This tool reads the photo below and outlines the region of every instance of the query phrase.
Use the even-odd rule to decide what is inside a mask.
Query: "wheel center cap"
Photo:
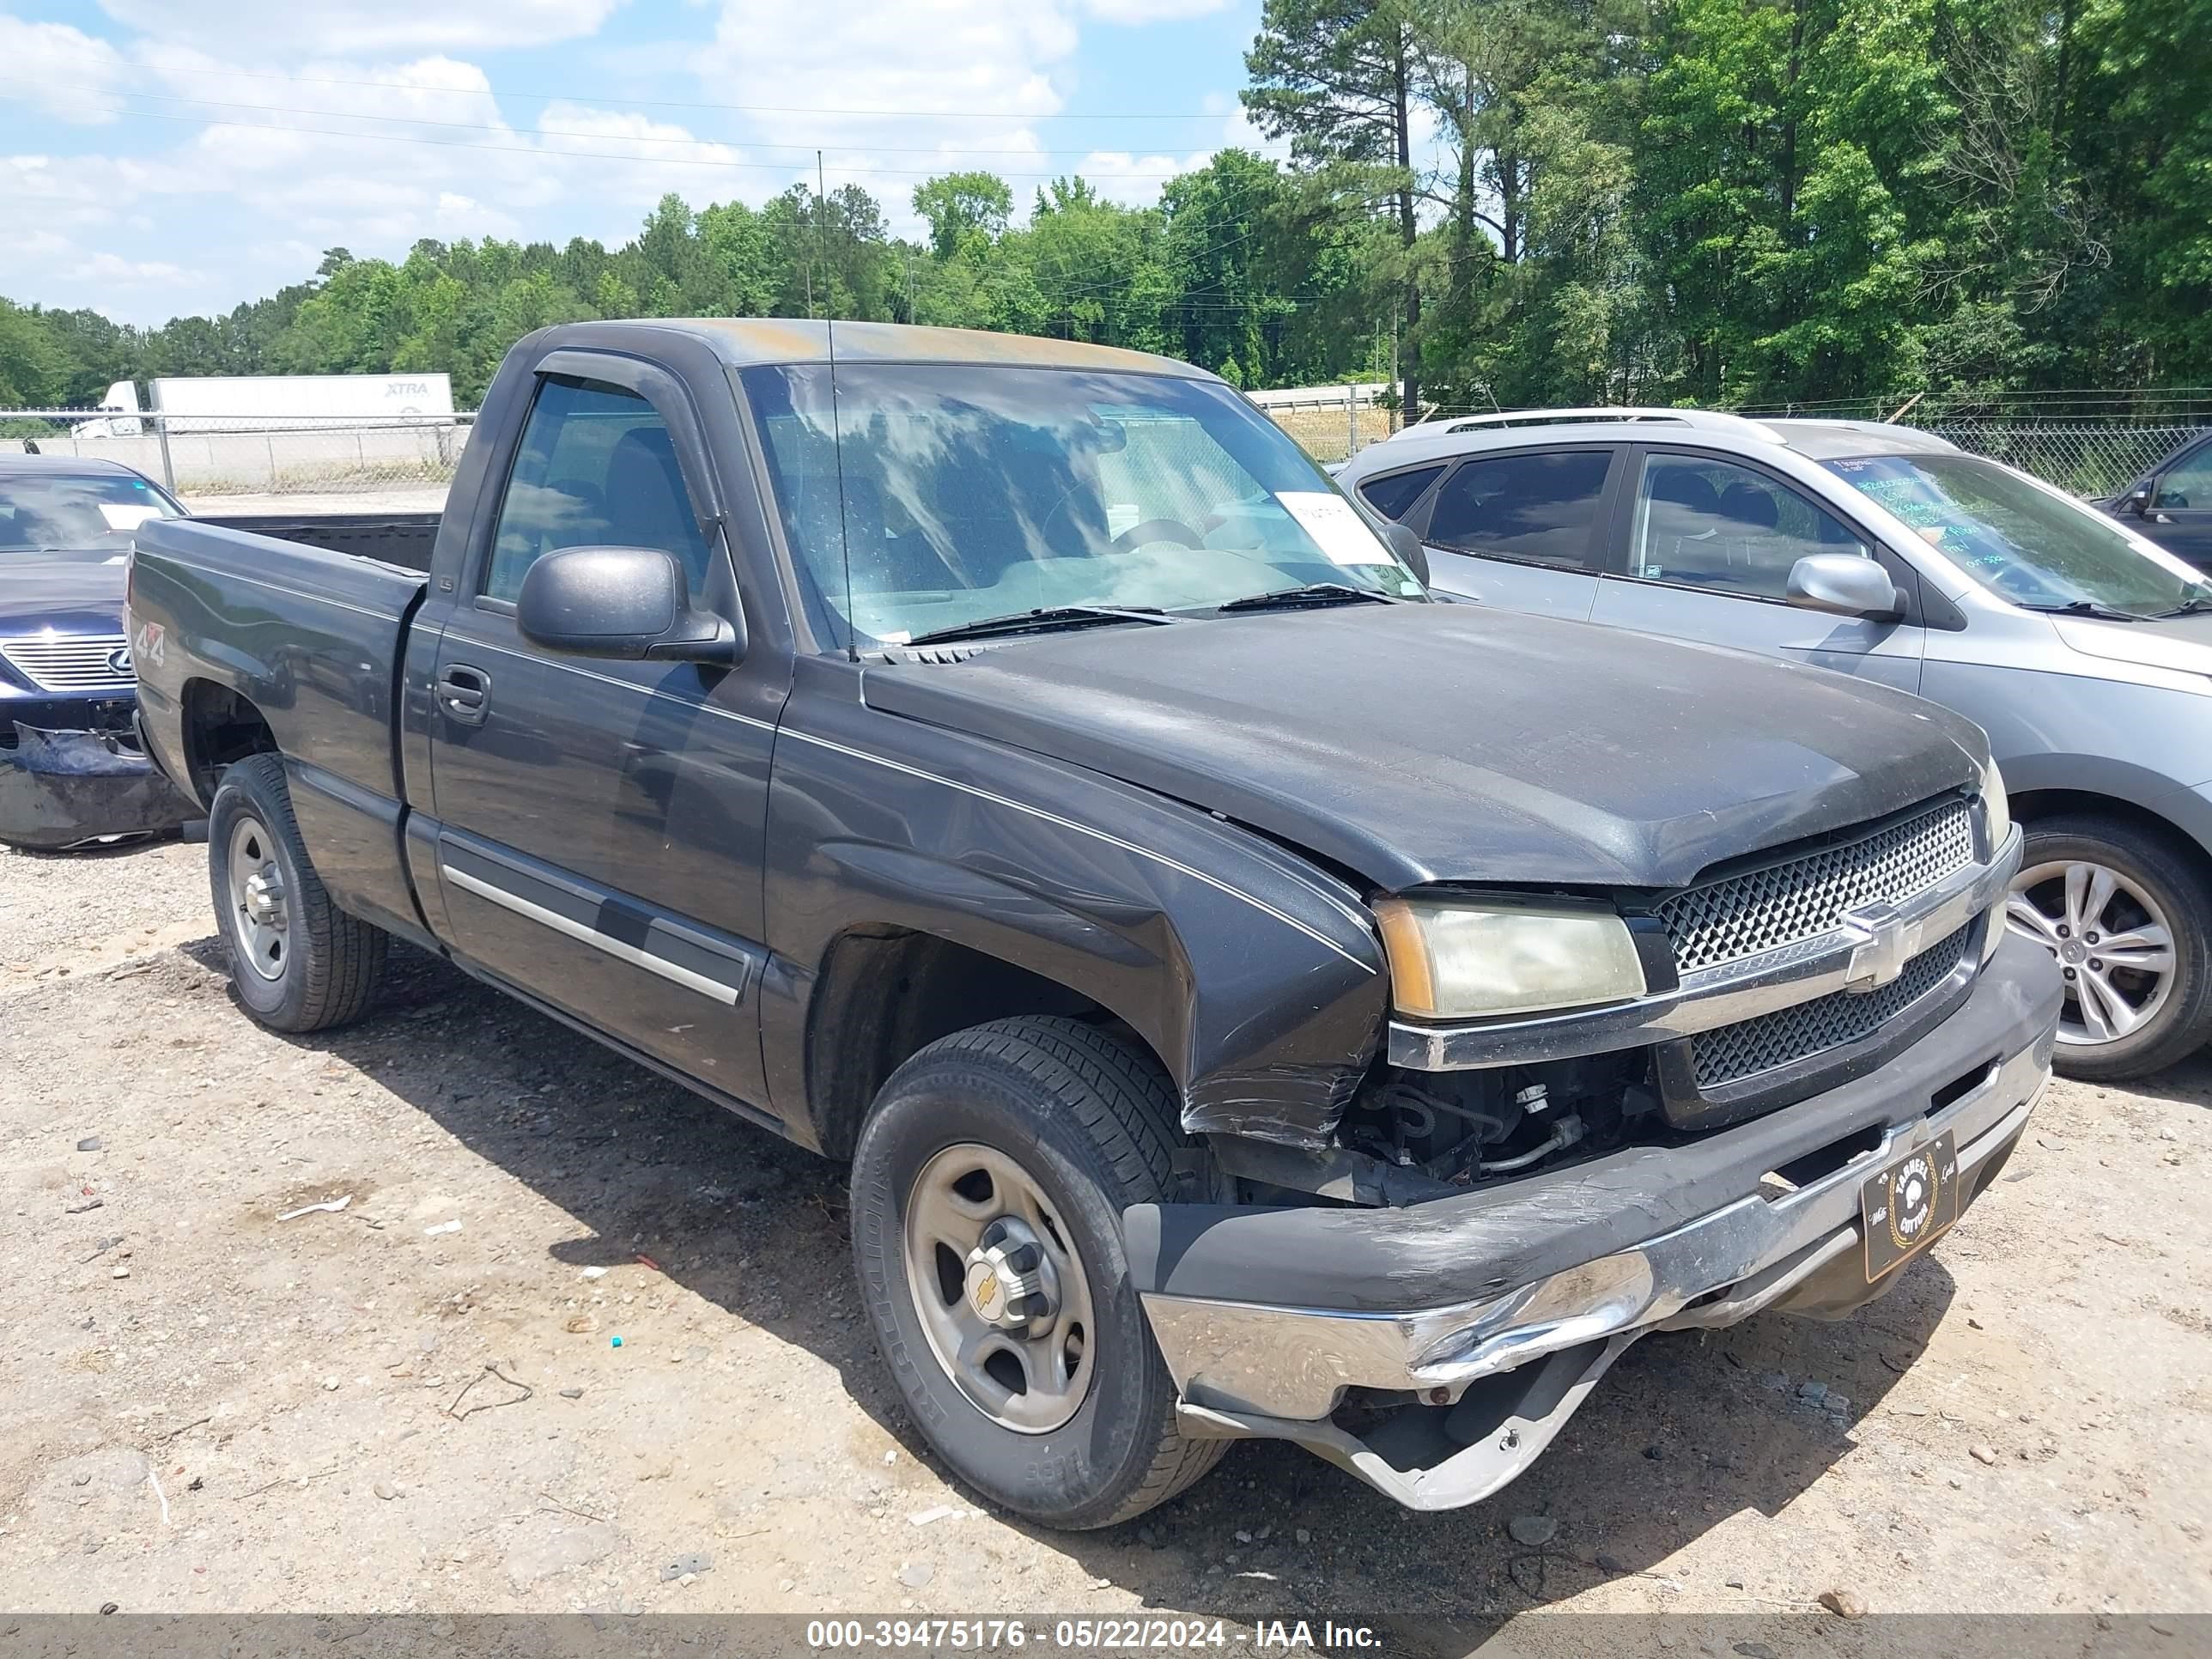
[[[271,925],[282,921],[284,896],[282,882],[266,872],[258,872],[248,878],[245,884],[246,908],[252,919],[258,924]]]
[[[2080,939],[2069,938],[2062,943],[2059,953],[2061,959],[2069,965],[2078,966],[2087,959],[2088,952],[2087,946]]]
[[[970,1307],[986,1323],[1007,1331],[1020,1331],[1049,1320],[1056,1310],[1056,1286],[1044,1250],[1027,1224],[1013,1218],[1001,1218],[989,1224],[965,1261],[964,1291]]]

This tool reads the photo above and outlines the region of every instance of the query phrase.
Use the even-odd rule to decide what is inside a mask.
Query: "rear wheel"
[[[2198,871],[2160,836],[2114,819],[2069,816],[2033,821],[2026,825],[2023,860],[2006,906],[2008,928],[2044,947],[2059,964],[2067,989],[2054,1064],[2066,1075],[2096,1080],[2129,1079],[2159,1071],[2185,1058],[2212,1037],[2212,908]]]
[[[852,1228],[858,1275],[879,1347],[909,1408],[933,1445],[963,1480],[996,1503],[1048,1526],[1086,1529],[1125,1520],[1181,1492],[1214,1466],[1226,1442],[1187,1440],[1178,1431],[1175,1390],[1129,1279],[1119,1216],[1127,1205],[1171,1198],[1176,1093],[1157,1063],[1126,1042],[1068,1018],[1023,1018],[977,1026],[933,1042],[902,1065],[882,1090],[854,1151]]]
[[[209,811],[210,878],[215,911],[233,963],[233,984],[240,1000],[258,1023],[279,1030],[308,1033],[357,1019],[371,1006],[386,957],[387,935],[338,908],[331,900],[309,860],[293,814],[281,757],[264,754],[250,757],[226,768]]]

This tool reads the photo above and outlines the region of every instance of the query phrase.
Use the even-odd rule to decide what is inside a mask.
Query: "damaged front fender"
[[[109,837],[171,831],[198,814],[198,810],[123,733],[88,730],[47,729],[15,723],[13,747],[0,749],[0,843],[40,850],[64,850]]]

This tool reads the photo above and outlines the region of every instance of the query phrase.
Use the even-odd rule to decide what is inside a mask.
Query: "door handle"
[[[435,684],[438,704],[449,719],[464,725],[482,725],[486,718],[491,678],[482,670],[464,664],[449,664],[441,670]]]

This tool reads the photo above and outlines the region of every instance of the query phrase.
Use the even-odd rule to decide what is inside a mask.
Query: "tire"
[[[2009,929],[2051,950],[2069,980],[2053,1066],[2062,1075],[2087,1080],[2117,1081],[2143,1077],[2176,1064],[2212,1039],[2212,896],[2197,864],[2160,834],[2115,818],[2063,814],[2025,824],[2023,859],[2008,909]],[[2161,989],[2154,989],[2149,975],[2119,969],[2096,955],[2095,929],[2067,927],[2066,875],[2069,866],[2109,872],[2113,896],[2105,902],[2101,916],[2132,932],[2133,924],[2162,919],[2171,940],[2171,964]],[[2097,984],[2118,985],[2133,1008],[2148,1011],[2139,1024],[2120,1035],[2102,1036],[2095,1027],[2117,1030],[2114,1021],[2085,1015],[2083,998],[2098,998]],[[2099,888],[2094,878],[2083,885],[2084,904],[2094,903]]]
[[[340,1026],[359,1018],[373,1005],[389,940],[385,932],[343,911],[331,902],[308,857],[293,813],[281,757],[261,753],[227,767],[210,808],[209,826],[210,890],[219,930],[231,957],[233,985],[241,1004],[257,1022],[276,1030],[304,1034]],[[239,889],[256,873],[264,878],[262,888],[242,900]],[[268,904],[273,894],[274,909],[247,908]]]
[[[1176,1094],[1158,1063],[1125,1042],[1069,1018],[1026,1017],[981,1024],[933,1042],[905,1062],[883,1087],[861,1131],[852,1168],[852,1231],[858,1280],[879,1348],[905,1402],[932,1445],[962,1480],[994,1504],[1048,1527],[1079,1530],[1110,1525],[1146,1511],[1196,1482],[1219,1460],[1227,1442],[1185,1438],[1177,1430],[1176,1393],[1129,1279],[1120,1218],[1124,1206],[1172,1198]],[[921,1229],[930,1176],[976,1159],[991,1163],[1002,1175],[982,1205],[1018,1218],[1013,1172],[1029,1178],[1042,1237],[1070,1253],[1086,1297],[1080,1346],[1088,1379],[1071,1417],[1053,1425],[1050,1399],[1039,1390],[1041,1426],[1011,1428],[974,1398],[939,1351],[945,1320],[975,1317],[960,1279],[944,1280],[945,1247],[938,1249],[936,1277],[909,1273],[910,1219]],[[1059,1284],[1060,1313],[1073,1314],[1073,1280]],[[938,1336],[924,1323],[923,1297],[934,1295]],[[1010,1413],[1030,1404],[1027,1392],[1005,1404]]]

